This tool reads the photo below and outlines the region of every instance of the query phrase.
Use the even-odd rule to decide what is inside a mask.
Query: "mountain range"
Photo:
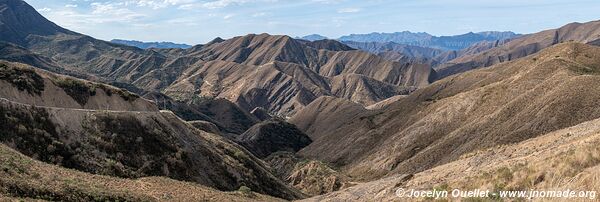
[[[334,41],[317,35],[301,39],[283,35],[249,34],[228,39],[217,38],[207,43],[186,47],[160,47],[144,48],[104,41],[63,28],[45,18],[23,0],[0,0],[0,160],[0,200],[32,199],[66,201],[277,201],[294,200],[317,201],[400,201],[394,194],[398,188],[441,189],[462,189],[519,190],[569,188],[600,191],[595,179],[600,161],[598,148],[600,109],[600,21],[569,24],[559,28],[523,35],[506,32],[484,32],[445,37],[409,32],[350,35]],[[565,176],[573,180],[557,184]]]
[[[316,41],[321,40],[328,39],[327,37],[317,34],[310,34],[312,35],[308,35],[300,37],[296,37],[294,38],[299,39],[311,41]]]
[[[111,43],[99,40],[61,28],[44,18],[23,2],[4,12],[8,19],[17,19],[4,22],[5,30],[22,30],[17,33],[9,33],[3,34],[9,41],[43,57],[52,58],[56,64],[64,69],[93,77],[99,81],[128,83],[147,91],[159,91],[177,100],[190,103],[193,99],[204,97],[224,98],[249,111],[260,106],[270,113],[286,116],[291,115],[321,95],[343,96],[368,105],[395,95],[409,92],[411,88],[428,84],[432,70],[429,66],[407,62],[391,62],[375,55],[360,51],[346,49],[339,51],[314,48],[287,36],[257,35],[252,34],[225,40],[218,38],[206,44],[196,46],[186,49],[144,49]],[[356,93],[348,93],[347,87]]]
[[[160,49],[179,48],[184,49],[192,47],[191,45],[183,44],[179,44],[171,42],[145,42],[133,40],[114,39],[109,42],[119,44],[137,47],[143,49],[156,48]]]
[[[521,36],[521,34],[517,34],[509,31],[490,31],[474,33],[470,32],[465,34],[449,36],[436,36],[423,32],[414,33],[409,31],[402,31],[404,32],[382,33],[375,32],[367,34],[353,34],[342,36],[335,40],[346,42],[379,43],[387,43],[391,42],[400,44],[447,50],[460,50],[482,41],[492,41],[509,39]],[[327,37],[315,34],[298,38],[301,39],[312,41],[327,39]]]

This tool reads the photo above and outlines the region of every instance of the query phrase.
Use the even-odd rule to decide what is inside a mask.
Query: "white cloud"
[[[70,8],[75,8],[79,6],[75,4],[74,4],[66,4],[65,7]]]
[[[218,9],[236,5],[242,5],[248,3],[257,3],[274,2],[278,2],[278,0],[209,0],[211,1],[207,1],[195,3],[188,3],[180,4],[179,7],[181,9]]]
[[[176,6],[181,9],[194,9],[199,8],[214,9],[223,8],[232,5],[238,5],[249,2],[256,1],[258,0],[210,0],[206,1],[194,0],[136,0],[132,2],[138,6],[145,7],[150,7],[154,9],[164,8],[171,6]]]
[[[209,9],[214,9],[226,7],[232,5],[239,5],[248,2],[248,0],[215,0],[217,1],[212,1],[203,3],[202,2],[201,7]]]
[[[325,4],[335,4],[340,3],[344,0],[310,0],[313,2]]]
[[[233,14],[229,14],[227,15],[226,15],[222,18],[226,20],[230,19],[236,15]]]
[[[260,13],[256,13],[252,14],[252,17],[259,17],[264,16],[267,14],[264,12],[258,12]]]
[[[340,13],[355,13],[361,11],[361,9],[359,8],[341,8],[343,9],[338,9],[337,12]]]
[[[108,22],[115,21],[131,22],[136,21],[141,18],[145,17],[146,15],[134,12],[129,9],[125,7],[128,3],[124,2],[114,3],[101,3],[95,2],[90,4],[92,7],[92,14],[99,19],[96,19],[101,22],[103,21]],[[107,20],[102,20],[103,17]]]
[[[47,12],[52,11],[52,9],[45,7],[41,9],[36,10],[39,12]]]
[[[139,6],[144,7],[150,7],[154,9],[164,8],[170,6],[176,6],[189,4],[197,2],[197,0],[136,0],[134,3]]]

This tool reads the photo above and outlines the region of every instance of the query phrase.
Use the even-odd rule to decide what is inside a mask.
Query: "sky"
[[[435,35],[455,35],[469,32],[488,31],[513,31],[519,33],[532,33],[547,29],[556,28],[572,22],[586,22],[600,19],[600,0],[594,0],[25,0],[48,19],[68,29],[105,40],[118,39],[149,41],[166,41],[191,44],[191,45],[205,43],[217,37],[226,38],[254,33],[285,34],[293,37],[311,34],[319,34],[332,38],[337,38],[344,35],[377,32],[397,32],[401,31],[426,32]]]

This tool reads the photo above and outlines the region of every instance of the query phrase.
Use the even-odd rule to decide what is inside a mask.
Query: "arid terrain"
[[[317,35],[294,38],[286,35],[250,34],[225,39],[217,38],[205,44],[190,45],[167,42],[144,42],[132,40],[105,41],[64,28],[47,19],[24,0],[0,0],[0,201],[395,201],[436,201],[432,198],[401,198],[396,195],[398,189],[442,190],[465,189],[485,189],[497,193],[508,190],[559,189],[600,191],[599,177],[600,153],[600,21],[567,24],[559,28],[528,34],[492,31],[449,36],[438,36],[411,32],[356,34],[330,39]],[[461,201],[521,201],[525,198],[471,197]]]

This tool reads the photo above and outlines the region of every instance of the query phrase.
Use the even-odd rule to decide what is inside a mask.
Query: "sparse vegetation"
[[[64,78],[54,78],[53,81],[54,84],[60,87],[70,96],[81,105],[85,105],[90,97],[96,95],[96,90],[101,89],[109,96],[116,94],[122,98],[127,101],[133,101],[140,97],[136,94],[132,93],[122,89],[118,89],[102,84],[96,83],[92,83],[76,79],[66,77]]]
[[[82,106],[86,104],[90,96],[92,96],[96,94],[95,88],[80,80],[69,78],[57,78],[53,80],[53,82],[56,86],[60,87],[70,96]]]
[[[70,111],[74,114],[85,115],[83,120],[71,124],[80,124],[81,129],[66,127],[52,122],[58,118],[50,115],[49,109],[9,103],[1,103],[0,108],[0,130],[7,133],[0,136],[0,142],[9,145],[24,154],[45,162],[90,173],[129,178],[136,178],[148,176],[163,176],[178,180],[191,181],[227,191],[235,191],[241,183],[260,193],[269,193],[283,197],[297,198],[298,194],[275,180],[255,157],[245,153],[237,147],[214,137],[194,133],[184,128],[187,124],[176,122],[180,119],[169,119],[174,117],[164,117],[154,113],[147,114],[141,118],[132,113],[88,112]],[[0,165],[0,170],[20,171],[10,164]],[[67,185],[74,185],[78,181],[63,181]]]
[[[22,91],[26,91],[30,94],[34,95],[40,95],[44,88],[44,82],[43,78],[32,69],[21,68],[10,65],[4,64],[3,62],[0,66],[0,80],[3,80],[15,86]]]
[[[479,188],[489,188],[493,194],[501,191],[514,190],[543,190],[566,189],[591,190],[598,191],[597,181],[597,172],[590,170],[600,165],[600,148],[596,146],[600,143],[596,140],[594,141],[586,142],[587,146],[577,147],[572,147],[557,154],[551,156],[547,159],[522,163],[511,164],[510,166],[503,166],[489,172],[484,172],[475,177],[469,177],[463,181],[454,182],[454,184],[459,185],[464,188],[472,189]],[[481,199],[469,199],[464,201],[498,201],[503,200],[492,194],[491,198]],[[525,199],[515,199],[515,201],[521,201]],[[585,181],[590,178],[592,181]]]
[[[596,67],[578,66],[571,66],[570,69],[575,72],[582,75],[600,75],[600,67]]]
[[[220,192],[197,184],[181,182],[169,179],[156,177],[131,180],[99,175],[94,175],[39,162],[22,155],[0,143],[0,166],[8,168],[0,170],[0,197],[11,197],[15,200],[25,199],[32,200],[65,201],[153,201],[162,200],[185,201],[203,201],[207,200],[220,201],[245,201],[249,200],[276,201],[276,199],[252,192],[249,187],[241,188],[239,192]],[[145,186],[139,186],[141,182]]]
[[[76,152],[74,147],[68,146],[64,144],[58,139],[58,135],[56,131],[55,126],[49,119],[48,112],[43,109],[33,107],[19,110],[15,110],[14,106],[6,106],[2,105],[0,108],[0,131],[3,131],[3,135],[0,135],[0,141],[12,143],[16,149],[29,156],[35,156],[40,160],[56,164],[60,164],[66,166],[73,166],[70,157],[74,156]]]

